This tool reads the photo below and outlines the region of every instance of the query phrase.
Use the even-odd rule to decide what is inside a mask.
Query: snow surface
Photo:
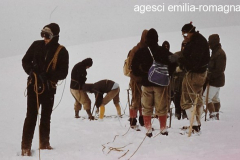
[[[153,133],[154,137],[144,139],[145,135],[145,129],[141,127],[141,131],[137,132],[129,128],[127,98],[127,93],[129,78],[124,76],[122,70],[123,63],[129,50],[139,42],[140,38],[141,32],[145,27],[139,30],[138,36],[129,36],[100,41],[67,46],[70,55],[69,74],[66,80],[66,84],[64,89],[65,81],[58,87],[54,107],[57,107],[52,114],[50,143],[55,150],[41,150],[40,155],[42,160],[74,160],[78,159],[83,160],[91,160],[95,159],[102,160],[127,159],[138,160],[149,159],[156,160],[160,159],[177,160],[184,160],[191,159],[198,160],[202,159],[207,160],[235,160],[239,159],[240,153],[239,121],[240,121],[239,113],[240,109],[238,99],[238,92],[240,88],[238,81],[240,77],[239,70],[239,42],[240,26],[223,26],[208,28],[196,28],[207,38],[210,34],[217,33],[220,35],[222,45],[227,55],[226,84],[220,91],[221,105],[220,121],[210,121],[206,122],[202,118],[202,134],[198,136],[187,137],[187,135],[179,135],[180,127],[189,124],[188,120],[178,120],[173,117],[172,122],[172,126],[169,130],[169,136],[158,135],[159,129],[159,122],[154,118],[152,126],[156,129]],[[0,72],[2,76],[0,80],[1,95],[0,122],[0,126],[1,130],[0,156],[2,160],[22,160],[39,159],[38,144],[38,127],[36,127],[32,148],[34,152],[32,157],[25,157],[19,156],[21,149],[21,143],[22,129],[26,113],[26,98],[24,94],[26,87],[27,76],[23,70],[21,64],[21,60],[25,52],[17,55],[0,59]],[[90,121],[85,118],[75,119],[73,106],[74,100],[69,90],[71,69],[77,63],[87,57],[93,58],[94,64],[88,71],[87,82],[90,83],[103,79],[110,79],[115,81],[120,84],[121,89],[120,96],[123,118],[115,118],[116,110],[112,102],[107,105],[105,115],[107,116],[102,122],[96,121]],[[160,28],[155,27],[159,34],[159,45],[165,40],[170,41],[172,52],[178,51],[182,41],[182,37],[180,31],[171,31],[161,32]],[[37,33],[24,47],[26,51],[34,39],[40,39]],[[87,118],[86,111],[81,111],[79,116]],[[123,151],[110,151],[110,147],[119,148]],[[35,2],[44,8],[48,6],[39,2]],[[17,43],[11,43],[13,48],[18,47]],[[33,34],[42,28],[30,32],[29,35]],[[92,102],[92,107],[94,102],[94,97],[90,94]],[[59,42],[64,45],[62,35]],[[25,19],[24,23],[35,23],[35,21],[29,22]],[[179,24],[174,24],[181,27],[186,21]],[[42,12],[35,7],[36,12]],[[120,30],[122,26],[117,26]],[[66,41],[70,37],[65,37]],[[32,0],[27,2],[34,3]],[[10,45],[10,41],[6,44]],[[180,30],[179,27],[175,30]],[[148,24],[146,28],[149,29]],[[62,92],[63,96],[61,101]],[[59,106],[56,105],[60,102]]]

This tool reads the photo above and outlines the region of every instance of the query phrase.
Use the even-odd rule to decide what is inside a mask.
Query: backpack
[[[151,82],[160,86],[168,86],[170,82],[170,79],[168,70],[168,66],[157,62],[155,61],[152,53],[149,47],[148,48],[153,59],[153,63],[148,72],[148,80]]]
[[[123,72],[125,76],[130,77],[131,67],[129,54],[128,55],[128,56],[126,60],[124,61]],[[130,49],[129,53],[132,52],[131,51]]]

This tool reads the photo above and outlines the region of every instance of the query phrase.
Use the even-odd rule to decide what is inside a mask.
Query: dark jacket
[[[153,63],[153,59],[147,47],[144,47],[136,52],[134,57],[132,61],[132,66],[131,66],[133,74],[136,76],[142,77],[142,85],[145,86],[159,86],[155,84],[148,81],[148,72],[150,68]],[[171,76],[174,71],[176,67],[176,65],[175,63],[173,64],[169,61],[168,56],[173,54],[166,49],[156,44],[157,45],[151,46],[150,47],[151,51],[156,62],[162,63],[163,64],[168,65],[168,68],[170,76]]]
[[[101,80],[93,84],[87,84],[83,85],[83,91],[93,93],[95,94],[96,101],[95,104],[97,107],[100,107],[101,104],[103,99],[103,94],[106,93],[110,92],[111,91],[113,86],[115,82],[111,80],[107,80],[108,79],[104,80]]]
[[[131,70],[131,66],[132,60],[136,52],[140,49],[147,46],[145,42],[146,41],[146,37],[148,30],[144,30],[142,33],[140,42],[135,46],[131,49],[128,55],[129,59],[129,66]],[[135,81],[136,82],[140,82],[141,80],[141,78],[134,76],[135,75],[131,73],[133,72],[130,72],[130,76],[131,80]]]
[[[75,65],[72,70],[71,75],[71,79],[70,88],[72,89],[74,89],[78,90],[83,88],[82,87],[85,83],[87,79],[87,74],[86,67],[89,66],[89,67],[92,66],[92,60],[91,58],[87,58],[80,62]]]
[[[33,75],[31,73],[33,72],[37,74],[38,87],[39,86],[43,85],[39,77],[40,74],[45,74],[47,78],[47,82],[44,84],[45,86],[44,92],[46,92],[54,94],[56,93],[56,86],[55,86],[58,81],[58,80],[62,80],[66,78],[68,71],[69,57],[68,52],[65,47],[61,49],[57,58],[56,68],[52,70],[52,62],[47,72],[47,69],[51,61],[52,61],[56,51],[59,45],[58,41],[58,37],[54,37],[46,46],[44,40],[40,40],[33,42],[33,43],[27,51],[22,60],[22,65],[24,69],[27,74],[31,74],[32,77],[29,77],[28,80],[31,80],[31,84],[28,87],[28,94],[30,93],[34,93],[35,95],[34,88],[33,89],[35,80]]]
[[[210,86],[221,87],[225,85],[225,76],[224,72],[226,67],[226,55],[224,51],[225,50],[222,50],[220,43],[219,45],[215,47],[212,51],[212,55],[210,59],[210,61],[208,67],[208,78],[209,84]]]
[[[173,76],[172,74],[171,85],[171,89],[174,93],[175,92],[181,93],[182,83],[185,73],[185,71],[183,70],[180,72],[174,71]],[[181,51],[179,51],[173,54],[180,56],[179,57],[183,56],[182,55],[182,52],[187,42],[184,40],[183,39],[181,46]],[[179,67],[179,64],[178,65]]]
[[[93,92],[96,92],[102,94],[107,93],[111,91],[113,86],[115,82],[111,80],[102,80],[100,81],[99,81],[93,84]]]
[[[184,68],[187,72],[190,71],[196,73],[202,73],[206,71],[207,69],[207,65],[209,62],[210,58],[209,47],[207,41],[200,33],[196,32],[191,36],[190,42],[187,43],[182,53],[183,57],[181,57],[179,58],[180,66]]]

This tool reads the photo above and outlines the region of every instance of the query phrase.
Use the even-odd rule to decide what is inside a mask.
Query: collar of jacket
[[[221,44],[220,43],[216,45],[215,45],[213,49],[212,48],[212,53],[215,53],[220,47],[221,49]]]
[[[192,38],[191,36],[190,42],[195,41],[200,34],[198,31],[194,33],[193,32]]]
[[[213,59],[219,56],[221,52],[219,52],[219,49],[221,49],[221,45],[216,46],[212,51],[212,54],[211,59]]]
[[[46,48],[51,48],[53,46],[57,45],[59,40],[59,36],[55,36],[57,37],[53,37],[51,41],[47,44],[46,43]]]
[[[148,45],[148,46],[151,50],[153,52],[157,49],[159,45],[156,43],[157,44]]]

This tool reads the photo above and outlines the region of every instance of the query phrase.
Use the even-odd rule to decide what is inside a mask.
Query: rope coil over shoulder
[[[54,55],[52,60],[50,62],[47,68],[46,72],[48,72],[51,65],[52,63],[52,70],[54,71],[56,69],[57,59],[58,61],[58,56],[60,52],[60,50],[65,46],[59,45]],[[55,87],[56,83],[51,81],[50,82],[52,87],[55,88],[56,88],[56,85]]]
[[[57,62],[58,56],[60,52],[60,50],[65,46],[59,45],[54,55],[52,60],[50,62],[47,68],[46,72],[48,72],[49,69],[51,64],[52,64],[52,70],[55,70]]]

